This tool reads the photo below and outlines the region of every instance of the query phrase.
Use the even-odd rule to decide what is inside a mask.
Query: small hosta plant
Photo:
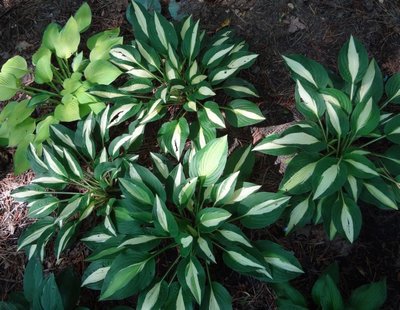
[[[91,94],[117,102],[129,98],[140,98],[146,103],[144,107],[149,115],[153,115],[155,121],[170,112],[174,120],[165,123],[159,131],[159,142],[164,150],[179,159],[182,151],[175,143],[174,138],[184,140],[190,135],[202,146],[216,137],[216,129],[226,128],[226,120],[235,127],[247,126],[263,121],[264,117],[257,105],[245,98],[258,96],[255,90],[250,83],[236,76],[240,71],[252,65],[256,59],[257,55],[248,51],[247,44],[234,38],[231,30],[222,30],[212,37],[208,37],[199,27],[199,21],[195,22],[190,16],[179,24],[171,23],[158,13],[149,14],[138,1],[132,1],[127,13],[128,20],[134,27],[135,40],[129,45],[114,46],[110,52],[112,62],[123,70],[126,82],[121,87],[97,86],[91,89]],[[222,102],[226,99],[217,97],[220,90],[234,99],[227,103]]]
[[[118,178],[123,176],[127,165],[137,157],[131,153],[140,143],[144,128],[135,121],[131,122],[127,133],[114,137],[112,129],[134,115],[139,110],[132,104],[109,106],[96,116],[92,113],[84,120],[79,121],[75,131],[60,124],[52,125],[50,131],[52,143],[44,143],[41,157],[31,143],[28,154],[32,168],[36,175],[31,184],[17,189],[12,192],[12,197],[18,201],[27,203],[29,217],[39,219],[25,230],[18,241],[19,249],[26,248],[30,258],[36,252],[43,258],[45,247],[51,239],[55,236],[55,255],[58,260],[61,254],[75,239],[81,230],[88,231],[87,225],[95,226],[98,221],[103,221],[104,225],[111,233],[116,233],[111,220],[113,213],[113,204],[120,194],[115,189]],[[82,224],[85,219],[87,224]]]
[[[388,104],[400,103],[400,74],[395,74],[384,83],[381,72],[375,61],[369,60],[365,49],[359,41],[352,37],[341,49],[338,60],[340,77],[330,73],[321,65],[314,61],[299,55],[290,55],[283,58],[292,72],[296,85],[296,106],[306,119],[292,126],[279,135],[270,135],[255,147],[256,151],[273,155],[294,155],[287,167],[280,189],[292,196],[287,231],[311,221],[324,223],[324,226],[331,239],[337,234],[343,235],[352,243],[359,234],[362,222],[360,207],[362,202],[390,210],[397,210],[400,197],[399,183],[400,161],[400,115],[386,111]]]
[[[151,154],[154,164],[154,172],[132,162],[126,175],[118,180],[123,199],[116,202],[115,223],[117,234],[113,235],[101,225],[83,239],[93,251],[88,260],[92,262],[84,273],[82,285],[101,291],[100,300],[119,299],[138,294],[138,309],[191,309],[195,303],[202,309],[232,309],[231,298],[227,290],[213,275],[213,270],[222,264],[244,275],[268,282],[279,282],[298,276],[302,271],[296,258],[277,244],[266,240],[252,241],[246,236],[245,229],[265,228],[276,221],[286,206],[288,198],[282,194],[258,192],[260,186],[244,181],[242,171],[251,171],[252,154],[249,147],[238,150],[228,157],[227,136],[211,140],[203,149],[192,148],[184,157],[183,163],[173,165],[160,154]]]
[[[71,269],[67,269],[56,275],[52,273],[45,276],[43,270],[40,260],[35,257],[30,260],[27,265],[25,270],[23,284],[23,292],[14,292],[10,294],[7,302],[0,302],[0,309],[15,310],[33,309],[36,310],[57,309],[62,310],[72,310],[76,308],[80,295],[80,280],[77,274]]]
[[[329,266],[317,280],[314,285],[311,292],[313,304],[310,308],[305,297],[296,289],[288,283],[284,283],[274,284],[274,288],[277,295],[277,305],[279,310],[304,309],[329,309],[342,310],[346,309],[359,310],[373,310],[380,309],[385,302],[387,297],[386,280],[363,285],[351,292],[350,296],[346,301],[343,297],[338,287],[339,283],[339,269],[337,264],[333,264]]]
[[[78,120],[92,112],[98,113],[106,106],[103,102],[86,91],[94,85],[101,84],[110,84],[122,73],[116,66],[109,62],[109,50],[115,45],[122,43],[122,37],[118,37],[119,29],[110,30],[96,34],[88,39],[87,46],[90,51],[89,56],[84,56],[83,51],[79,52],[80,36],[91,24],[91,10],[85,2],[63,27],[55,23],[50,23],[44,32],[41,46],[32,57],[33,71],[29,70],[25,59],[20,56],[16,56],[10,59],[2,66],[0,74],[0,100],[7,100],[13,97],[18,91],[29,95],[32,99],[8,103],[0,114],[0,145],[12,147],[17,147],[15,162],[15,173],[21,173],[29,167],[26,157],[27,147],[31,142],[38,146],[49,137],[49,125],[61,122],[70,122]],[[24,85],[23,80],[28,73],[32,73],[34,80],[34,84]]]

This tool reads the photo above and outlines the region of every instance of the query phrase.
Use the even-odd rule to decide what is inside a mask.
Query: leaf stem
[[[24,89],[30,90],[36,92],[38,92],[46,94],[57,97],[62,98],[59,94],[52,92],[36,88],[28,86],[27,85]]]
[[[359,147],[362,148],[363,148],[382,139],[387,137],[385,136],[387,135],[383,135],[370,141],[366,143]]]

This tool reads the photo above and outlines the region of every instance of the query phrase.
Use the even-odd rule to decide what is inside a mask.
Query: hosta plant
[[[36,257],[30,260],[27,265],[25,270],[23,284],[23,292],[14,292],[10,294],[7,302],[0,302],[0,309],[11,310],[24,310],[28,309],[39,310],[55,309],[64,310],[72,310],[76,308],[80,295],[80,280],[77,274],[71,269],[67,269],[56,275],[52,273],[45,276],[41,263]]]
[[[204,148],[192,149],[185,154],[183,162],[174,166],[159,154],[151,154],[154,164],[153,172],[135,163],[129,163],[129,169],[125,176],[118,179],[122,197],[115,205],[115,221],[116,235],[111,234],[103,225],[97,227],[83,239],[93,251],[88,260],[92,262],[85,271],[82,285],[101,291],[100,300],[119,299],[138,294],[138,309],[191,309],[197,303],[201,309],[232,309],[231,298],[227,290],[214,275],[214,270],[224,268],[223,264],[243,275],[269,282],[279,282],[298,276],[302,271],[296,258],[277,244],[267,240],[251,241],[245,232],[250,229],[265,228],[276,221],[285,208],[288,198],[282,194],[258,192],[260,186],[244,181],[242,171],[251,171],[252,155],[249,147],[238,150],[228,157],[227,136],[209,141]]]
[[[322,274],[313,285],[311,294],[313,303],[310,307],[305,298],[300,292],[288,283],[284,283],[274,284],[274,288],[277,295],[277,305],[279,310],[304,309],[320,309],[349,310],[373,310],[380,309],[386,300],[387,296],[386,281],[384,280],[363,285],[353,290],[346,301],[338,288],[339,282],[339,270],[337,264],[332,264]]]
[[[31,143],[28,154],[32,168],[36,175],[31,184],[15,189],[12,193],[12,197],[18,201],[27,203],[29,217],[39,219],[24,231],[19,240],[19,249],[27,248],[30,257],[38,252],[43,260],[46,244],[55,236],[55,255],[58,260],[62,252],[76,237],[80,231],[84,231],[102,221],[111,234],[116,232],[111,220],[113,213],[113,203],[119,196],[119,191],[114,190],[119,177],[123,176],[128,163],[138,157],[131,153],[140,143],[144,125],[138,125],[137,121],[131,122],[126,133],[114,137],[115,131],[121,134],[121,128],[115,130],[110,130],[134,115],[138,110],[133,103],[108,107],[96,116],[92,113],[84,120],[79,121],[74,131],[60,124],[52,125],[50,129],[51,143],[44,143],[41,157]]]
[[[50,23],[44,32],[41,46],[32,57],[33,71],[29,70],[25,59],[20,56],[15,56],[7,61],[1,68],[0,77],[0,100],[7,100],[13,97],[18,91],[29,95],[32,99],[8,103],[0,114],[0,146],[18,147],[15,158],[15,170],[18,174],[29,167],[26,157],[26,149],[31,142],[38,146],[49,137],[49,125],[61,122],[69,122],[78,120],[92,111],[98,113],[106,106],[103,102],[86,91],[94,85],[101,84],[109,84],[121,74],[120,70],[109,61],[109,50],[115,45],[122,43],[122,37],[118,37],[119,29],[110,30],[96,34],[88,39],[87,44],[90,53],[85,56],[83,51],[79,51],[79,45],[81,40],[80,33],[84,32],[91,24],[91,12],[89,7],[85,2],[63,27],[55,23]],[[27,85],[23,80],[25,76],[30,73],[33,75],[34,83]]]
[[[216,129],[226,128],[226,120],[235,127],[247,126],[263,121],[264,117],[256,104],[244,98],[257,96],[255,89],[250,83],[236,76],[240,71],[252,65],[256,59],[257,55],[248,51],[246,43],[235,38],[230,30],[222,30],[212,37],[206,36],[205,32],[200,30],[199,21],[195,22],[190,16],[179,24],[172,24],[156,11],[150,15],[138,1],[133,0],[126,14],[134,29],[135,39],[130,45],[121,45],[113,47],[110,52],[112,62],[124,71],[125,84],[117,88],[106,86],[96,86],[91,89],[91,94],[117,102],[132,97],[141,99],[148,114],[154,116],[154,120],[161,118],[168,112],[172,115],[173,120],[164,123],[159,132],[159,142],[163,150],[180,159],[182,150],[174,139],[185,140],[189,135],[201,146],[216,137]],[[226,103],[223,96],[217,97],[220,90],[233,99]]]
[[[331,239],[338,233],[352,242],[356,239],[360,231],[362,221],[360,208],[362,204],[371,204],[389,210],[397,210],[400,196],[398,175],[400,171],[400,135],[400,115],[386,111],[388,104],[400,103],[400,74],[395,74],[384,83],[380,69],[374,60],[369,60],[365,48],[352,36],[341,50],[338,58],[339,76],[327,71],[323,66],[314,61],[299,55],[290,55],[283,58],[292,72],[296,85],[295,99],[298,110],[303,114],[305,119],[292,126],[279,135],[275,134],[266,137],[254,150],[273,155],[292,155],[279,189],[292,196],[287,231],[311,221],[324,223],[324,226]]]

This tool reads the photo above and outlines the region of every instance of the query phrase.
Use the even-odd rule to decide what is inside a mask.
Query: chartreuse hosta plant
[[[360,200],[388,210],[397,210],[400,197],[399,185],[400,159],[400,114],[384,112],[389,103],[395,104],[400,102],[400,74],[396,74],[386,82],[384,96],[384,85],[381,72],[374,59],[369,61],[366,50],[355,38],[351,37],[341,50],[338,58],[339,76],[328,74],[324,67],[316,62],[299,55],[290,55],[283,58],[292,72],[296,85],[296,103],[298,110],[304,115],[305,120],[293,125],[281,134],[267,136],[254,150],[273,155],[293,155],[280,186],[281,190],[292,195],[288,231],[299,225],[313,221],[317,223],[322,221],[331,239],[338,233],[353,242],[359,234],[362,222],[360,208]]]
[[[91,10],[85,2],[63,27],[55,23],[49,24],[44,33],[41,46],[32,57],[34,83],[27,86],[22,82],[24,76],[30,72],[25,59],[20,56],[16,56],[10,59],[2,66],[0,74],[0,100],[7,100],[11,98],[19,91],[31,96],[31,100],[24,100],[20,102],[10,102],[0,114],[0,146],[18,147],[15,158],[15,170],[18,174],[29,167],[26,157],[27,146],[32,142],[38,146],[49,137],[49,125],[61,122],[69,122],[78,120],[92,111],[98,113],[106,106],[102,101],[88,93],[86,90],[97,84],[111,84],[122,72],[108,60],[110,47],[122,43],[122,37],[118,37],[119,29],[110,30],[96,34],[88,39],[87,46],[91,52],[85,57],[83,51],[79,52],[80,36],[91,24]],[[39,108],[39,117],[35,112]]]
[[[115,236],[101,224],[83,239],[93,251],[88,260],[92,262],[84,273],[82,285],[94,289],[101,290],[100,300],[119,299],[138,294],[138,309],[191,309],[197,303],[201,309],[232,309],[231,298],[228,292],[213,274],[215,269],[223,263],[236,272],[267,282],[280,282],[303,273],[296,258],[277,244],[269,241],[251,241],[244,232],[243,228],[251,229],[264,228],[276,221],[283,211],[289,198],[281,194],[258,192],[260,186],[243,181],[242,171],[251,171],[252,155],[249,147],[237,150],[228,158],[227,136],[209,141],[202,149],[192,148],[185,156],[182,164],[172,165],[160,154],[151,154],[155,166],[153,171],[131,162],[125,176],[118,179],[122,197],[115,205]]]
[[[76,273],[71,269],[67,269],[63,271],[56,276],[52,273],[45,276],[43,270],[40,260],[35,257],[28,262],[25,270],[23,284],[23,292],[13,292],[9,297],[7,302],[0,302],[0,309],[13,310],[24,310],[28,309],[39,310],[55,309],[62,310],[72,310],[76,308],[80,295],[80,280]]]
[[[145,108],[148,114],[153,116],[155,120],[164,116],[166,112],[170,112],[174,120],[165,123],[159,131],[159,142],[163,150],[179,159],[182,153],[179,142],[190,136],[201,146],[216,137],[216,129],[226,128],[226,120],[235,127],[247,126],[263,121],[264,117],[256,104],[243,98],[257,97],[256,89],[248,82],[236,76],[241,70],[249,67],[256,59],[257,55],[248,51],[247,44],[234,38],[230,30],[222,30],[209,39],[199,27],[199,21],[195,22],[190,16],[179,24],[172,24],[156,11],[150,15],[139,2],[132,1],[127,13],[128,20],[134,27],[135,40],[129,45],[116,46],[110,50],[111,61],[125,72],[126,83],[118,88],[107,86],[96,86],[91,89],[91,94],[117,102],[131,97],[140,98],[146,103]],[[224,97],[217,99],[217,95],[220,90],[234,99],[225,104]]]
[[[373,310],[380,309],[386,300],[387,295],[386,280],[363,285],[352,291],[349,298],[345,301],[338,288],[339,280],[339,269],[337,264],[331,264],[316,281],[312,289],[312,296],[313,304],[309,306],[304,296],[296,289],[288,283],[273,284],[277,295],[277,305],[279,310],[306,309],[320,309],[349,310]]]
[[[118,179],[124,176],[124,172],[128,163],[136,158],[131,152],[141,143],[144,126],[135,121],[130,123],[128,132],[114,138],[110,129],[131,117],[138,111],[134,104],[123,104],[105,108],[97,117],[92,113],[84,120],[78,122],[75,132],[61,124],[51,125],[50,132],[52,143],[44,143],[41,157],[31,143],[28,154],[31,166],[36,175],[31,184],[17,189],[12,192],[12,197],[18,201],[26,202],[28,207],[28,217],[39,219],[20,235],[19,244],[19,249],[26,248],[30,258],[36,252],[43,258],[45,247],[50,240],[55,236],[55,254],[58,260],[62,252],[74,239],[81,229],[87,230],[84,219],[90,228],[94,217],[98,216],[98,221],[102,221],[111,234],[116,233],[111,220],[115,199],[119,198],[119,191],[115,189]]]

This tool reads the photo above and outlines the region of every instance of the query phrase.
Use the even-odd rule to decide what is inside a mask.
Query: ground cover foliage
[[[282,133],[268,136],[255,147],[251,145],[229,150],[229,127],[244,127],[264,121],[265,117],[253,99],[259,97],[253,85],[236,75],[253,64],[257,56],[229,30],[223,29],[210,38],[199,27],[199,22],[190,17],[169,21],[145,1],[132,1],[127,10],[127,19],[132,24],[135,40],[124,43],[117,29],[104,31],[88,39],[89,57],[85,59],[82,52],[78,53],[79,33],[90,25],[91,10],[85,3],[62,29],[54,23],[44,33],[43,45],[33,57],[35,83],[48,85],[34,94],[20,80],[27,72],[26,62],[17,55],[2,67],[4,99],[9,99],[21,90],[33,98],[9,103],[3,110],[4,145],[21,147],[28,160],[22,164],[16,161],[16,173],[31,167],[36,176],[32,183],[12,191],[13,199],[27,203],[29,217],[39,219],[19,237],[18,248],[25,250],[29,259],[24,282],[38,284],[34,292],[25,287],[23,302],[14,296],[4,306],[21,309],[29,304],[34,309],[73,309],[77,307],[79,291],[67,295],[66,284],[77,282],[90,289],[99,291],[98,300],[123,300],[135,294],[137,309],[192,309],[232,309],[232,295],[210,270],[223,264],[240,274],[271,284],[277,292],[279,309],[307,308],[307,301],[288,282],[304,272],[294,254],[272,240],[255,240],[253,231],[266,229],[281,218],[288,218],[287,233],[301,225],[323,223],[330,239],[340,234],[352,242],[358,238],[362,221],[358,201],[394,210],[399,200],[397,172],[399,161],[397,154],[399,123],[396,113],[383,111],[390,104],[396,104],[400,95],[400,78],[395,74],[384,84],[379,68],[374,60],[369,62],[366,49],[352,36],[339,53],[338,67],[342,80],[319,64],[300,55],[285,55],[284,59],[296,82],[296,105],[305,118]],[[313,301],[323,309],[377,309],[384,303],[386,296],[385,281],[365,285],[354,291],[345,303],[339,292],[337,267],[331,267],[315,284],[312,290]],[[293,155],[277,193],[261,191],[261,185],[250,182],[255,158],[255,151],[276,155]],[[80,240],[91,250],[80,282],[72,271],[66,271],[56,276],[42,274],[41,263],[50,255],[60,261],[65,251]],[[30,115],[39,106],[47,108],[49,103],[65,109],[56,120],[40,126]],[[157,136],[159,151],[148,153],[148,161],[140,160],[147,127],[161,124]],[[10,143],[11,135],[27,119],[31,138],[22,144]],[[11,110],[22,106],[26,115],[21,122],[9,122]],[[382,154],[378,145],[384,138],[392,146]],[[75,102],[76,117],[68,118],[70,99]],[[60,44],[73,39],[78,43],[73,46]],[[56,86],[51,80],[57,73],[61,75]],[[64,89],[58,94],[52,92],[57,86]],[[175,11],[170,9],[171,17],[180,18]],[[35,139],[41,129],[43,139]],[[220,96],[229,99],[219,104]]]

